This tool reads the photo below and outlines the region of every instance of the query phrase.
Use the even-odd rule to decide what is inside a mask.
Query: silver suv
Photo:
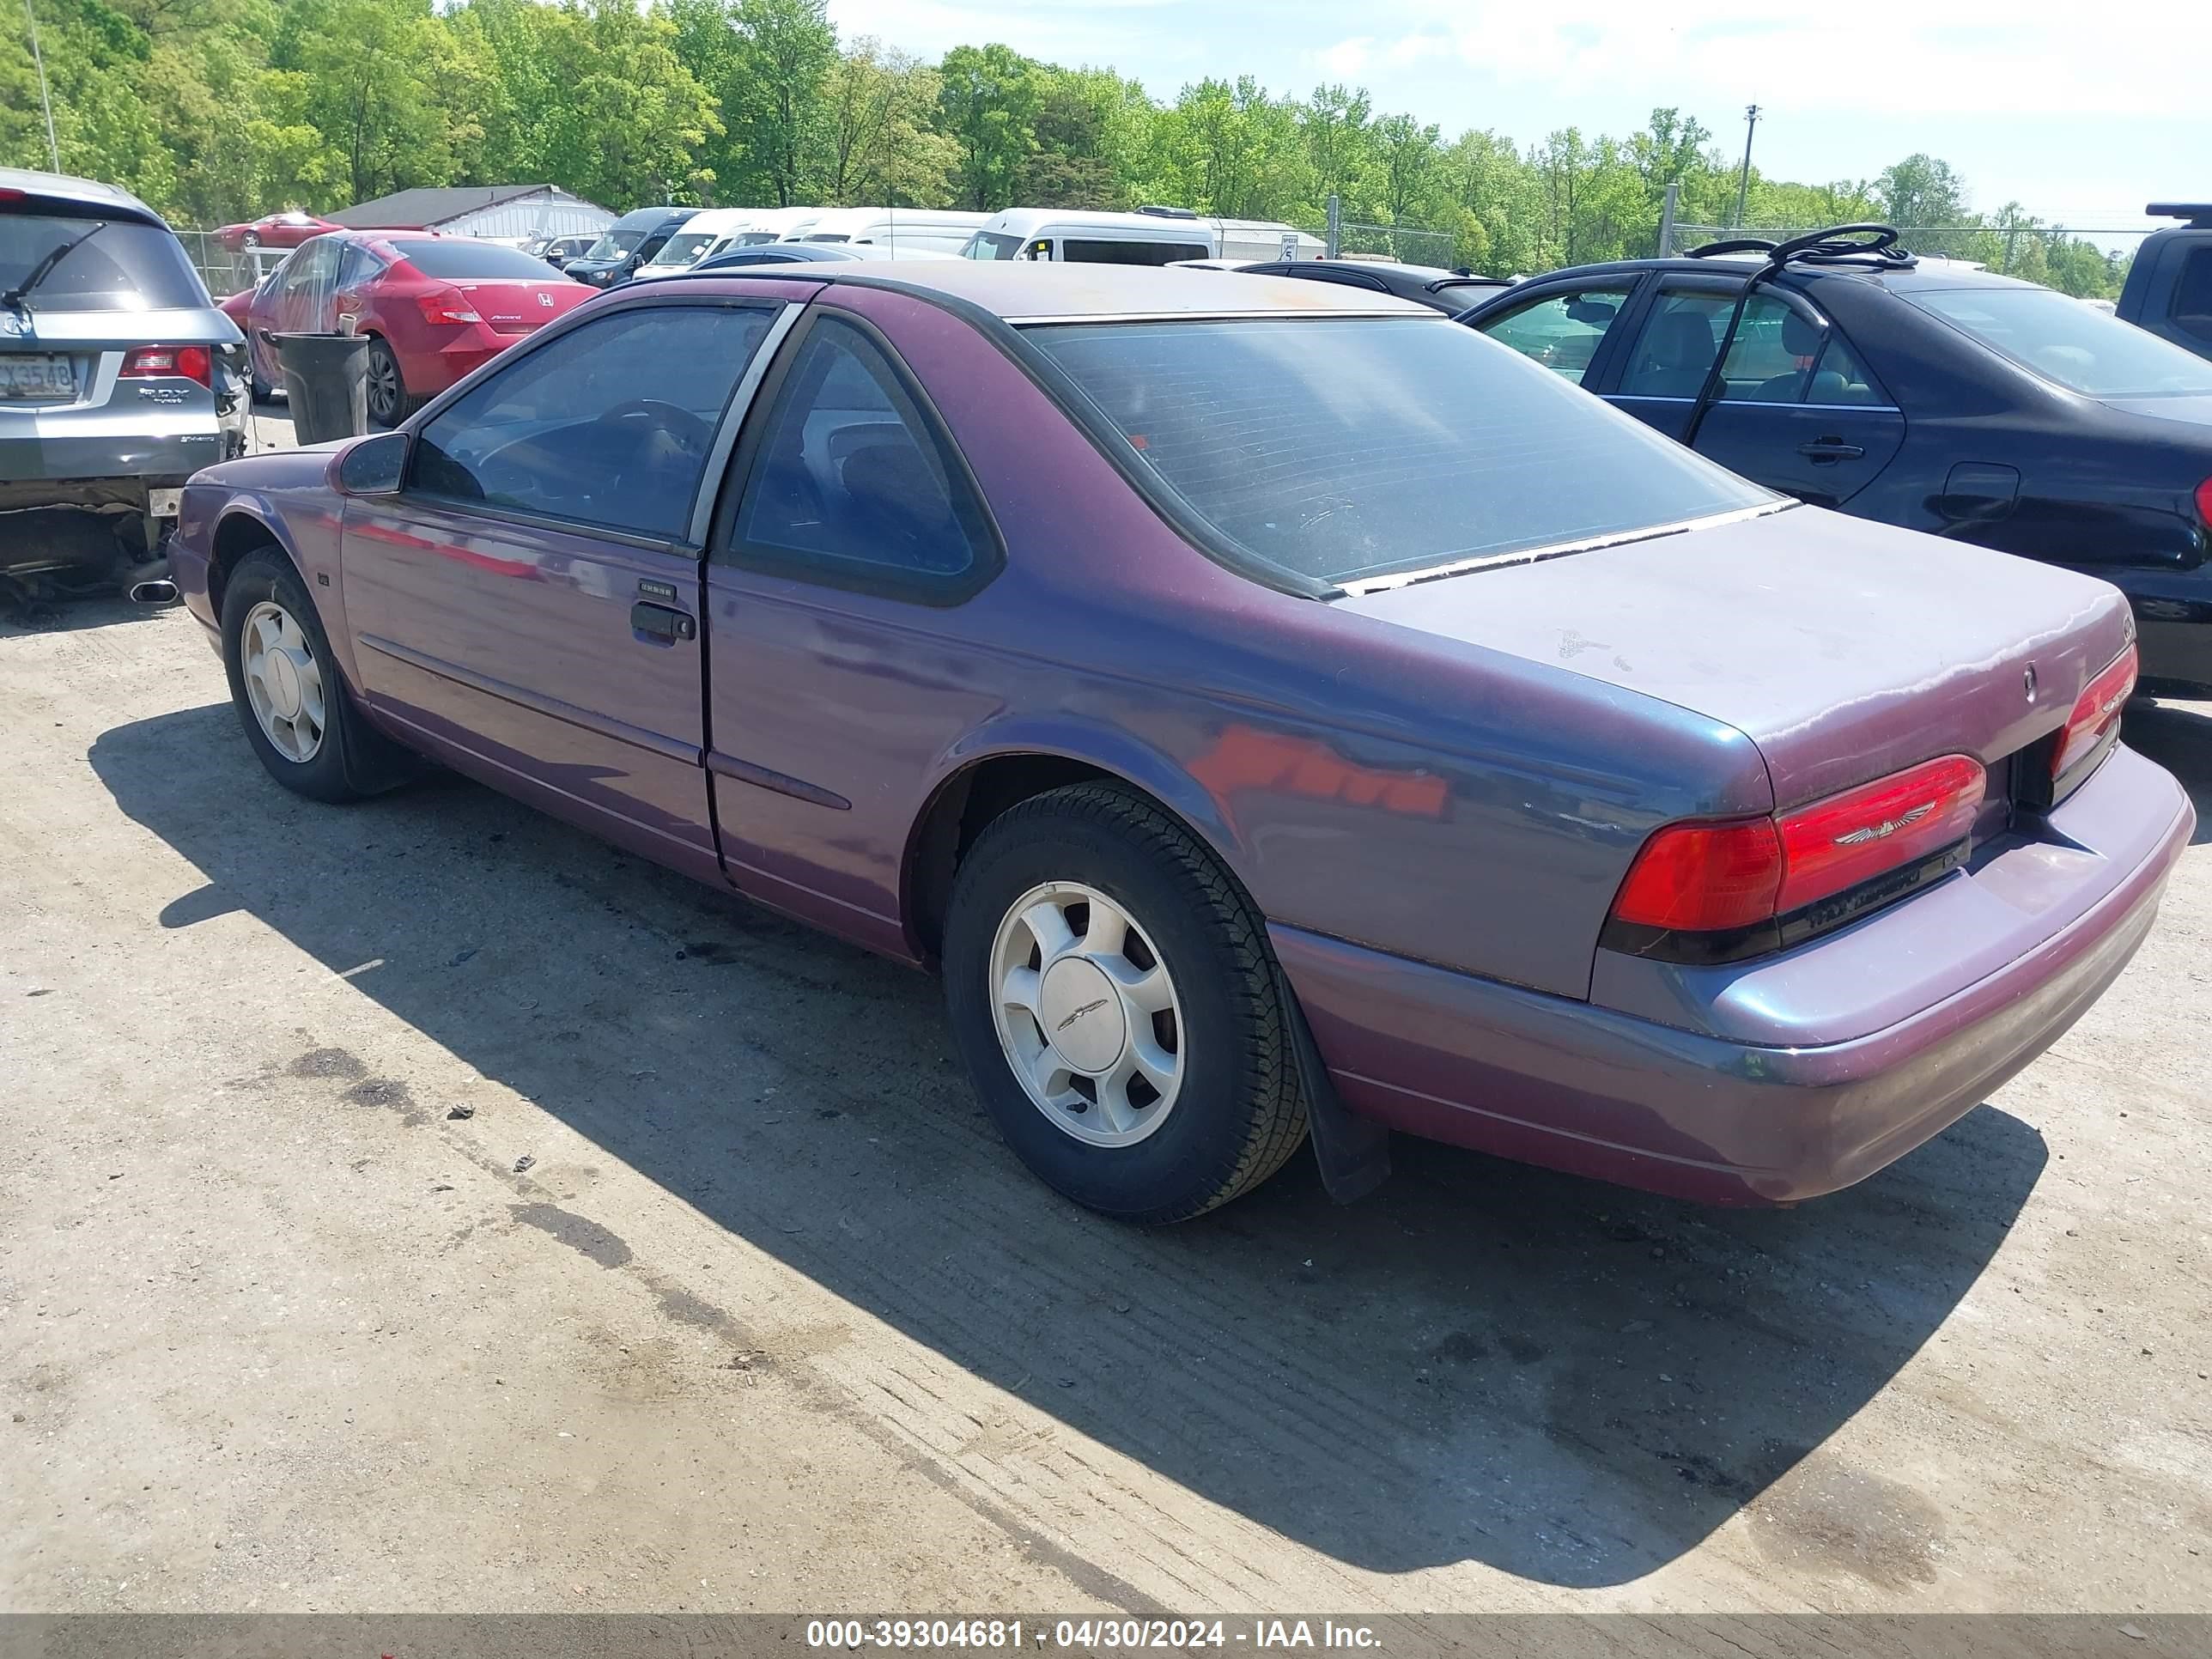
[[[0,168],[0,581],[20,589],[48,572],[118,581],[126,587],[161,574],[163,538],[174,524],[179,488],[191,473],[245,451],[245,386],[234,369],[240,331],[215,305],[173,233],[152,209],[116,187],[67,176]]]

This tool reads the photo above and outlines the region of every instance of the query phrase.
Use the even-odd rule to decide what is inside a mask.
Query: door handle
[[[1835,437],[1823,437],[1798,447],[1798,453],[1818,464],[1832,464],[1841,459],[1856,459],[1864,457],[1865,451],[1862,446],[1846,443]]]
[[[672,642],[696,638],[696,626],[694,617],[686,612],[665,605],[641,601],[633,605],[630,613],[630,623],[635,632],[655,640]]]

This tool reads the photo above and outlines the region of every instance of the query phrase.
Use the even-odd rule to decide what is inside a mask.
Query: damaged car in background
[[[62,594],[136,586],[164,576],[163,542],[174,524],[180,487],[194,471],[245,453],[246,407],[233,365],[240,332],[214,302],[168,225],[142,201],[107,185],[55,174],[0,168],[0,587],[15,606]]]

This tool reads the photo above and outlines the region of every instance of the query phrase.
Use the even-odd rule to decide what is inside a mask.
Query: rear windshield
[[[2095,398],[2179,396],[2212,392],[2212,364],[2135,325],[2051,289],[2023,288],[1903,291],[1904,299],[1952,324],[1998,352],[2063,387]]]
[[[394,240],[389,246],[423,276],[441,279],[524,279],[544,283],[552,276],[543,259],[503,245],[462,238]]]
[[[1035,326],[1025,336],[1066,373],[1133,455],[1187,510],[1235,549],[1297,577],[1340,583],[1591,539],[1620,538],[1712,514],[1771,504],[1779,498],[1695,455],[1514,352],[1431,313],[1431,319],[1255,319]]]
[[[212,302],[174,235],[166,229],[132,221],[110,221],[61,259],[23,300],[27,309],[49,313],[204,308]],[[0,214],[0,294],[15,290],[55,248],[83,237],[103,222],[94,218],[25,214]]]

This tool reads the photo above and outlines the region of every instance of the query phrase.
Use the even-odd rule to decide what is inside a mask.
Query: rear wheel
[[[398,775],[395,747],[366,726],[350,700],[315,608],[298,573],[280,550],[265,547],[246,554],[231,573],[224,590],[222,637],[224,659],[234,701],[250,744],[270,774],[286,787],[311,799],[338,804],[366,797]]]
[[[1114,786],[1080,785],[1052,792],[1016,806],[983,830],[955,877],[944,951],[949,1008],[965,1063],[984,1104],[1007,1142],[1036,1175],[1069,1198],[1115,1218],[1150,1224],[1188,1219],[1243,1194],[1272,1176],[1303,1140],[1306,1117],[1265,927],[1249,901],[1202,844],[1149,800]]]
[[[387,428],[397,425],[410,410],[410,395],[395,356],[383,339],[373,338],[368,356],[367,376],[368,412],[372,423]]]

